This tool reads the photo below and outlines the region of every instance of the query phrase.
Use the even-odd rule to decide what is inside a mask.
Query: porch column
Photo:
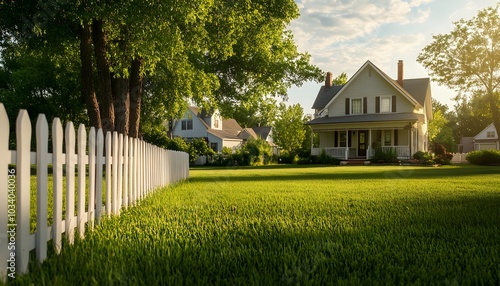
[[[372,147],[371,148],[372,142],[372,138],[371,133],[372,131],[370,127],[368,135],[368,142],[366,150],[367,150],[366,157],[366,159],[369,159],[370,154]]]
[[[347,160],[349,155],[349,132],[347,128],[346,130],[346,147],[345,156],[345,160]]]

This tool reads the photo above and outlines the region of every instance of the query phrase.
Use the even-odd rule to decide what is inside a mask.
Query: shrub
[[[428,152],[418,151],[413,155],[413,159],[415,159],[423,161],[431,160],[432,158],[432,157]]]
[[[398,161],[397,157],[397,153],[395,149],[394,148],[390,148],[385,151],[380,147],[375,149],[374,156],[370,160],[374,163],[384,162],[382,163],[393,163]]]
[[[483,150],[479,151],[473,151],[467,154],[466,159],[469,163],[477,165],[495,165],[500,164],[500,151],[496,150]]]
[[[446,154],[446,149],[443,145],[436,143],[434,143],[433,146],[433,150],[435,155],[437,155],[437,156]]]
[[[436,156],[435,161],[438,164],[446,165],[450,165],[451,163],[452,157],[453,159],[453,154],[445,153],[447,154],[443,154]]]

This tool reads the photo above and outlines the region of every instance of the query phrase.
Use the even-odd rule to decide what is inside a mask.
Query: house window
[[[495,132],[493,131],[488,131],[487,134],[487,138],[495,138]]]
[[[342,131],[338,134],[340,134],[339,143],[339,147],[346,147],[346,141],[347,143],[346,136],[346,132],[344,131]]]
[[[214,128],[219,128],[219,121],[217,118],[214,123]]]
[[[210,147],[213,151],[218,152],[218,143],[216,142],[211,142],[210,145]]]
[[[352,99],[351,102],[351,114],[362,114],[362,99]]]
[[[391,146],[391,130],[385,130],[384,133],[384,146]]]
[[[380,112],[391,112],[391,98],[389,97],[381,97],[380,100]]]
[[[192,130],[193,128],[193,123],[192,119],[187,119],[189,120],[182,120],[181,123],[181,129],[184,130]]]

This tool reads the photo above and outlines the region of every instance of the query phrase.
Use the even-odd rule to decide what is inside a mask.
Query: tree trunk
[[[107,47],[107,37],[105,32],[103,29],[103,21],[94,19],[93,22],[93,38],[98,78],[97,82],[98,86],[98,96],[99,100],[101,117],[103,131],[106,135],[106,131],[114,131],[115,127],[115,123],[114,104],[111,84],[110,65],[106,53]]]
[[[140,137],[139,136],[139,131],[141,108],[142,95],[143,89],[142,84],[143,78],[140,71],[143,63],[143,58],[133,59],[132,63],[130,77],[130,121],[129,136],[136,138]]]
[[[80,28],[80,48],[81,70],[81,74],[82,94],[84,98],[86,103],[87,111],[90,121],[90,125],[96,128],[100,128],[102,127],[99,107],[96,95],[95,90],[93,79],[92,54],[92,49],[91,30],[89,24],[84,24]]]
[[[127,135],[129,134],[129,113],[130,103],[129,84],[129,80],[124,78],[112,78],[112,86],[114,102],[115,114],[115,131],[122,134]]]

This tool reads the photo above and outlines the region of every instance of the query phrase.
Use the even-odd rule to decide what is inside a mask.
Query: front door
[[[358,131],[358,156],[361,157],[366,157],[367,147],[367,131]]]

